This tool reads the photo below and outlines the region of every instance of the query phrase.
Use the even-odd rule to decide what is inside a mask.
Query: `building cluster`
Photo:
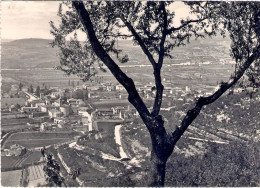
[[[101,105],[100,107],[92,107],[91,103],[86,102],[81,99],[76,99],[72,98],[70,94],[64,100],[64,94],[69,91],[61,90],[53,90],[50,94],[46,95],[42,94],[38,97],[31,93],[25,92],[27,96],[27,99],[24,105],[21,106],[21,112],[27,115],[30,119],[34,120],[32,124],[28,123],[28,125],[36,127],[41,131],[48,131],[59,128],[71,129],[84,128],[83,130],[86,131],[98,130],[95,121],[100,121],[104,122],[109,121],[123,121],[137,116],[136,110],[128,105],[119,106],[111,105],[114,107],[109,107]],[[106,83],[101,85],[105,87],[105,92],[99,92],[100,95],[110,93],[106,91],[110,90],[113,91],[114,89],[111,84]],[[96,91],[101,88],[97,87],[88,87],[89,93]],[[89,95],[89,99],[95,99],[95,95]],[[103,97],[100,97],[98,101],[107,100]],[[123,89],[118,87],[116,88]]]
[[[104,82],[106,83],[101,83],[97,85],[92,86],[88,86],[88,98],[100,100],[105,99],[116,99],[123,100],[128,99],[128,95],[125,89],[121,84],[109,82]],[[156,90],[155,86],[150,83],[144,85],[143,83],[136,82],[135,85],[139,94],[146,100],[150,100],[154,98],[156,94]],[[163,97],[173,97],[173,92],[174,94],[172,87],[165,87],[164,90]]]
[[[51,130],[54,128],[69,128],[74,125],[75,126],[82,126],[88,123],[86,120],[85,115],[81,113],[82,110],[86,111],[90,109],[85,102],[81,99],[76,99],[69,97],[65,99],[64,98],[65,91],[58,91],[54,90],[54,91],[47,95],[41,94],[39,98],[33,94],[26,92],[27,98],[25,105],[21,107],[21,112],[28,115],[30,119],[39,120],[40,126],[40,131]]]
[[[11,145],[9,149],[5,149],[1,150],[1,156],[19,156],[23,154],[24,153],[26,153],[26,148],[18,144],[15,144]]]

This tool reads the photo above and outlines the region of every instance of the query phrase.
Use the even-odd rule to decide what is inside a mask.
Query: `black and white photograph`
[[[1,177],[1,187],[240,187],[260,187],[260,1],[105,1],[101,0],[77,1],[22,1],[4,0],[0,2],[1,28]]]

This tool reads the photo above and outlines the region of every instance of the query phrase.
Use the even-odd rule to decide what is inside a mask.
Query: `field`
[[[169,81],[175,86],[197,86],[201,89],[201,83],[211,86],[229,77],[234,68],[230,63],[231,59],[229,55],[228,47],[230,42],[229,40],[217,37],[210,40],[191,40],[191,43],[184,47],[176,48],[173,52],[174,59],[165,59],[165,64],[162,69],[162,78],[164,83],[169,82]],[[58,70],[54,70],[54,66],[59,64],[59,60],[56,55],[57,49],[52,48],[47,44],[51,41],[36,39],[28,39],[26,40],[19,40],[7,43],[3,46],[2,63],[2,75],[3,89],[4,89],[12,84],[19,84],[20,81],[26,85],[32,84],[35,87],[44,83],[48,86],[64,87],[68,87],[68,81],[71,80],[79,81],[82,85],[82,81],[76,76],[67,76],[62,72]],[[152,69],[149,63],[139,47],[135,46],[134,47],[130,41],[119,41],[119,47],[123,49],[129,56],[129,62],[126,64],[119,64],[124,72],[128,74],[135,82],[144,83],[154,82],[152,73]],[[103,76],[105,81],[117,82],[109,71],[105,72],[106,73],[99,71],[98,75]],[[186,65],[181,65],[184,63],[189,63]]]
[[[18,156],[1,156],[1,168],[3,169],[16,167],[15,166],[16,161],[17,161],[21,158]]]
[[[28,187],[35,187],[39,184],[43,185],[46,184],[45,178],[44,176],[43,165],[35,165],[28,167],[29,175],[29,180]]]
[[[15,133],[10,136],[7,140],[5,144],[5,148],[8,148],[10,145],[17,144],[21,145],[27,148],[30,148],[41,147],[54,144],[68,141],[73,138],[74,135],[75,137],[75,134],[70,134],[70,132],[45,133],[39,132],[22,132],[20,133]]]
[[[1,185],[3,186],[16,187],[20,187],[20,179],[21,181],[22,170],[15,170],[13,171],[1,172]]]
[[[1,130],[4,131],[8,131],[22,129],[29,128],[28,125],[26,125],[29,121],[30,123],[30,119],[26,118],[4,118],[4,116],[2,116],[1,121]]]
[[[24,105],[26,101],[24,98],[1,98],[1,106],[2,108],[6,106],[9,106],[13,104],[17,104]]]
[[[41,155],[40,151],[27,151],[27,153],[22,156],[1,156],[1,161],[2,163],[1,167],[2,169],[6,169],[19,168],[25,165],[31,164],[40,160],[41,156]]]

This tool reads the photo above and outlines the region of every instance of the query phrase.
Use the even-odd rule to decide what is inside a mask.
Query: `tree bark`
[[[150,185],[151,186],[156,186],[156,187],[160,186],[164,186],[165,179],[165,175],[166,165],[167,160],[161,160],[153,149],[151,152],[151,167],[150,174],[151,172],[152,181]]]
[[[164,123],[160,116],[156,116],[155,119],[154,124],[150,126],[154,128],[149,130],[151,138],[152,143],[151,160],[151,167],[150,172],[149,174],[152,179],[150,185],[151,186],[164,186],[165,177],[166,163],[168,159],[172,153],[174,148],[174,146],[172,143],[172,139],[170,135],[168,135],[164,127]]]

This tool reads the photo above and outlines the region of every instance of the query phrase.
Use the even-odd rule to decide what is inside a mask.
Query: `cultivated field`
[[[2,186],[15,187],[19,187],[20,185],[21,178],[22,172],[22,170],[15,170],[13,171],[1,172],[1,184]]]
[[[27,153],[22,156],[1,156],[1,163],[2,161],[1,168],[4,169],[9,169],[21,167],[25,165],[31,164],[40,160],[41,156],[41,155],[40,151],[27,151]]]
[[[21,145],[27,148],[31,148],[40,147],[46,146],[54,144],[68,141],[73,138],[74,135],[75,137],[75,134],[70,134],[71,132],[44,133],[40,132],[22,132],[18,133],[15,133],[10,136],[6,141],[5,146],[5,148],[8,148],[10,145],[17,144]]]
[[[29,180],[28,187],[34,187],[38,185],[38,184],[42,185],[46,184],[46,182],[44,174],[45,174],[43,170],[43,165],[34,165],[36,166],[32,166],[28,167],[29,175]]]
[[[30,119],[26,118],[4,118],[2,115],[1,122],[1,130],[4,131],[8,131],[22,129],[29,128],[28,125],[26,125],[29,121],[30,123]]]

